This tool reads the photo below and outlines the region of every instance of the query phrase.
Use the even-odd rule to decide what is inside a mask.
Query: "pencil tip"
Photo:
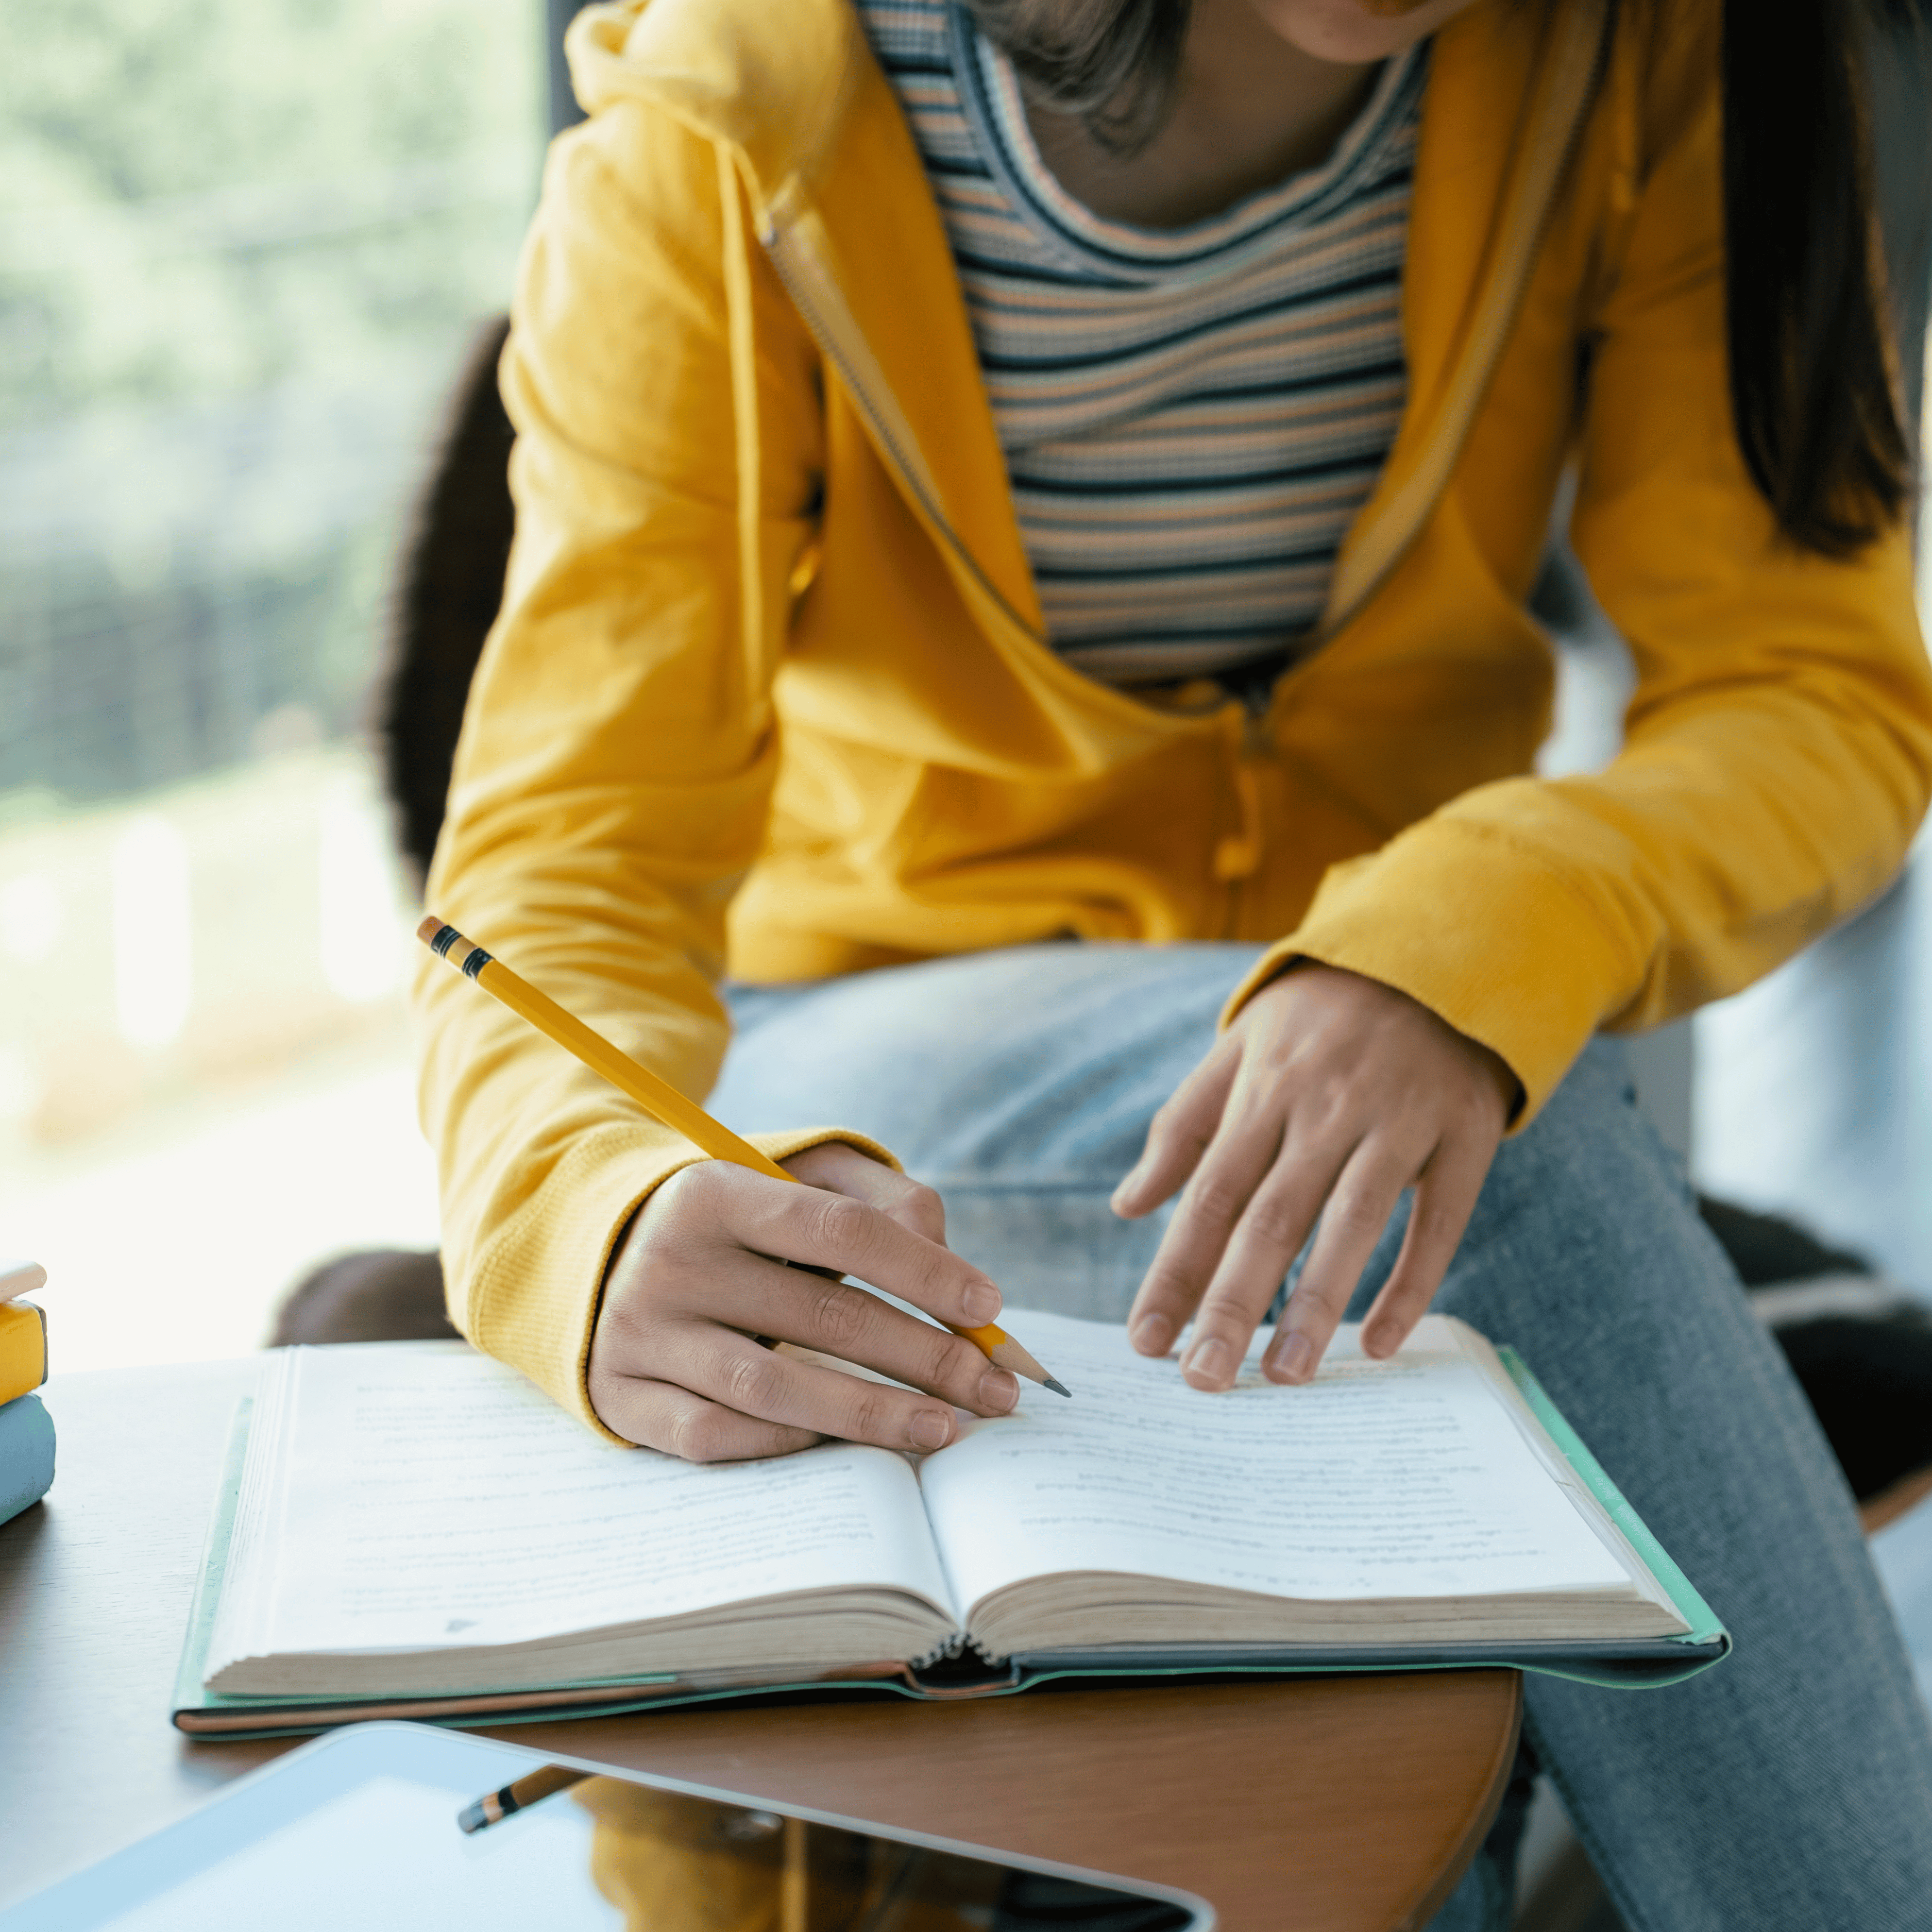
[[[1044,1378],[1043,1386],[1062,1396],[1071,1399],[1071,1391],[1057,1380],[1051,1377]]]
[[[470,1804],[458,1814],[457,1821],[460,1830],[467,1834],[472,1834],[484,1828],[488,1821],[482,1802],[478,1800]]]

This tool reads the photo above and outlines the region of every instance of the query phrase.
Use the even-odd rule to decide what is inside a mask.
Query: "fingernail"
[[[950,1414],[941,1411],[919,1411],[915,1412],[910,1424],[909,1436],[914,1447],[922,1450],[933,1451],[945,1446],[953,1432]]]
[[[1138,1352],[1150,1356],[1164,1356],[1171,1350],[1174,1336],[1174,1323],[1165,1315],[1151,1312],[1141,1316],[1131,1327],[1130,1340]]]
[[[1210,1337],[1200,1342],[1190,1351],[1183,1366],[1185,1375],[1218,1384],[1227,1378],[1229,1352],[1226,1344],[1218,1338]]]
[[[1312,1373],[1315,1365],[1315,1350],[1306,1334],[1293,1330],[1278,1345],[1272,1366],[1281,1378],[1292,1382],[1304,1382]]]
[[[983,1408],[997,1414],[1010,1411],[1018,1401],[1020,1392],[1018,1380],[1006,1371],[995,1369],[988,1370],[982,1376],[979,1387],[979,1404]]]
[[[998,1314],[1004,1302],[998,1290],[989,1282],[980,1282],[968,1287],[962,1296],[962,1305],[968,1322],[977,1327],[990,1324]]]

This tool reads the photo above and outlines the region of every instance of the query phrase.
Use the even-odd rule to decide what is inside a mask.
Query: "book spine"
[[[56,1442],[54,1424],[39,1399],[29,1393],[0,1406],[0,1524],[38,1502],[51,1486],[55,1474]]]
[[[48,1365],[44,1314],[36,1304],[14,1300],[0,1304],[0,1404],[4,1404],[39,1387],[46,1379]]]

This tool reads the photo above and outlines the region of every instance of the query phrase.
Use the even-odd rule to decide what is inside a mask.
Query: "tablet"
[[[2,1912],[0,1932],[205,1932],[209,1928],[272,1924],[278,1932],[416,1932],[430,1924],[485,1932],[1209,1932],[1214,1915],[1204,1900],[1176,1891],[906,1832],[412,1724],[374,1722],[335,1731],[236,1781],[196,1813]]]

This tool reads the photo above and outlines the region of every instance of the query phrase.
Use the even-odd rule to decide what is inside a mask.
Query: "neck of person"
[[[1381,63],[1326,61],[1303,51],[1265,22],[1248,0],[1196,0],[1169,115],[1152,142],[1132,155],[1114,154],[1092,137],[1081,118],[1029,104],[1028,122],[1042,159],[1066,191],[1100,217],[1152,229],[1174,229],[1215,215],[1248,195],[1324,161],[1369,97]]]

